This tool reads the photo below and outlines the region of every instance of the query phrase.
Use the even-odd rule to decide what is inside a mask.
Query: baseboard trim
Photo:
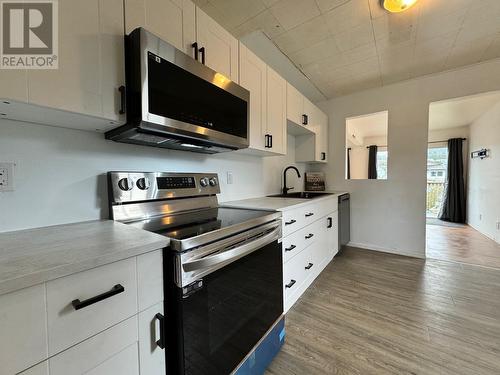
[[[392,249],[381,247],[376,245],[361,243],[350,241],[347,245],[347,246],[359,248],[367,250],[382,252],[399,255],[417,258],[424,259],[426,258],[425,251],[421,253],[410,252],[408,251],[404,251]]]
[[[477,226],[470,224],[472,223],[467,222],[467,226],[468,225],[478,232],[486,237],[491,240],[500,245],[500,242],[498,241],[493,237],[479,229]]]

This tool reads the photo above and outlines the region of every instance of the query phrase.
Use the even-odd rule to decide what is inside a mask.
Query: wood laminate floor
[[[457,226],[427,225],[426,229],[426,254],[428,258],[468,263],[497,268],[500,268],[500,244],[499,244],[467,225]]]
[[[281,351],[269,367],[267,375],[361,374],[446,374],[461,375],[500,374],[500,270],[430,259],[425,260],[351,248],[335,259],[323,272],[292,308],[286,318],[286,341]]]

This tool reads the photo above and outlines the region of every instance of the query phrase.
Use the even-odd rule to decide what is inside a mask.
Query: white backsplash
[[[192,172],[215,172],[219,174],[221,185],[220,201],[224,201],[256,197],[279,192],[283,167],[294,163],[304,173],[305,164],[295,163],[295,140],[293,136],[288,136],[288,155],[281,157],[261,157],[245,155],[238,152],[209,155],[116,143],[105,140],[103,134],[4,120],[0,120],[0,162],[15,161],[14,191],[0,193],[0,232],[103,218],[108,218],[106,172],[113,170]],[[290,173],[288,177],[289,185],[302,190],[303,182]],[[233,173],[233,184],[227,185],[226,176],[228,171]]]

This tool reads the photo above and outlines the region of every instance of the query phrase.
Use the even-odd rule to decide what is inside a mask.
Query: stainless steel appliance
[[[217,195],[220,191],[217,174],[108,172],[110,212],[112,219],[167,236],[170,240],[170,247],[164,250],[164,261],[166,328],[167,346],[166,351],[169,374],[197,375],[228,374],[235,370],[258,343],[282,318],[283,310],[281,227],[281,214],[276,212],[219,207]]]
[[[137,28],[126,39],[126,89],[122,88],[122,99],[127,105],[122,109],[127,115],[127,124],[106,133],[106,138],[114,141],[206,153],[215,153],[248,147],[249,92],[226,77],[204,65],[204,56],[201,62],[197,61],[199,50],[195,47],[195,59],[142,28]]]

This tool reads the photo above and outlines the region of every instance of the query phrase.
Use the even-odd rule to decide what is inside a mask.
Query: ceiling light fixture
[[[419,0],[380,0],[380,3],[383,8],[388,11],[392,13],[395,13],[402,12],[408,9],[414,5]]]

